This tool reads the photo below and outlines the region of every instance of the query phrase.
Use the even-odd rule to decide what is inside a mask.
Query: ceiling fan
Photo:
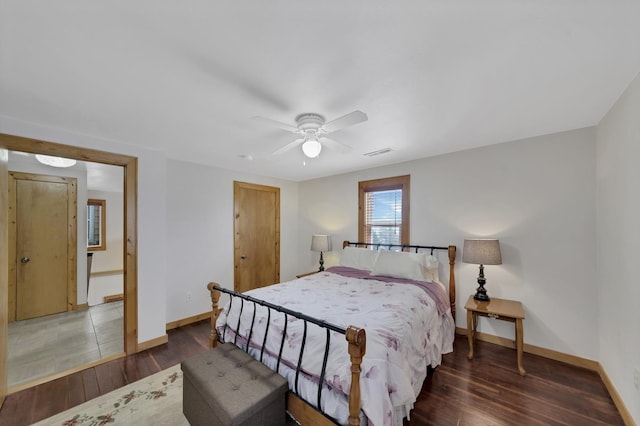
[[[327,123],[322,115],[314,113],[305,113],[298,115],[295,119],[296,125],[291,125],[259,116],[253,117],[254,119],[296,134],[300,135],[301,137],[287,144],[273,152],[272,155],[279,155],[299,145],[302,145],[302,150],[305,156],[309,158],[314,158],[318,156],[322,149],[323,143],[331,147],[343,148],[347,150],[352,148],[348,145],[328,138],[326,136],[341,129],[366,121],[368,118],[364,112],[357,110],[338,118],[328,122]]]

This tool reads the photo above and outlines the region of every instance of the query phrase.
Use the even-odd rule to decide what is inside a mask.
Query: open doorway
[[[124,284],[123,293],[123,349],[120,356],[137,352],[137,225],[136,221],[137,197],[137,159],[133,157],[66,145],[3,134],[0,134],[0,148],[32,154],[38,153],[121,167],[123,174],[122,192],[123,206],[123,254],[122,267]],[[0,361],[0,385],[6,389],[7,378],[6,363]],[[4,210],[0,216],[0,226],[7,226],[8,214]],[[0,279],[0,292],[7,294],[9,285]],[[0,347],[7,348],[6,342],[0,342]],[[3,247],[0,251],[7,253],[7,247]],[[7,357],[5,352],[0,358]],[[6,323],[0,325],[6,328]]]

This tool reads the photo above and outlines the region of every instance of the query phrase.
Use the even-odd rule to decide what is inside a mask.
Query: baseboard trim
[[[75,310],[79,311],[88,310],[89,306],[88,307],[88,303],[84,303],[80,304],[77,304]]]
[[[180,327],[188,325],[202,320],[211,318],[211,310],[200,314],[185,318],[167,323],[166,328],[167,331]]]
[[[529,353],[584,368],[594,371],[599,372],[600,368],[599,363],[595,361],[541,347],[524,343],[523,348],[524,352]],[[482,341],[499,345],[505,347],[515,349],[515,344],[514,340],[476,331],[476,339]],[[467,336],[467,329],[456,327],[456,333],[462,335]]]
[[[118,301],[124,300],[124,294],[115,294],[113,295],[108,295],[103,297],[103,301],[104,303],[108,303]]]
[[[623,401],[620,395],[607,374],[602,365],[598,362],[598,372],[614,403],[622,417],[625,425],[631,426],[635,426],[636,424],[634,420]]]
[[[523,351],[532,354],[584,368],[598,373],[615,405],[624,421],[625,425],[634,426],[635,422],[612,382],[603,367],[599,362],[592,360],[583,358],[573,355],[563,353],[549,349],[527,344],[523,344]],[[515,349],[515,344],[514,340],[509,339],[481,332],[476,332],[476,339],[482,341],[499,345],[505,347]],[[456,327],[456,334],[467,336],[467,329]]]
[[[138,343],[137,348],[137,352],[141,352],[145,350],[150,349],[154,347],[159,346],[163,344],[168,343],[168,335],[166,334],[159,337],[143,342]]]

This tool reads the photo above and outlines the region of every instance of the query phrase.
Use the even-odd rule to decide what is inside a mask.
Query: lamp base
[[[325,270],[324,266],[323,253],[321,250],[320,254],[320,258],[319,262],[320,266],[318,272],[321,272]]]
[[[474,294],[474,299],[480,301],[490,301],[490,297],[487,294],[486,289],[483,288],[485,287],[479,286],[477,290],[475,296]]]
[[[490,299],[484,286],[486,282],[484,275],[484,268],[482,263],[479,268],[479,275],[477,281],[479,285],[474,296],[474,299],[480,301],[489,301]]]

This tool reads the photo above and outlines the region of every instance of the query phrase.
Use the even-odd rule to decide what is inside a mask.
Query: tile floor
[[[121,301],[92,306],[88,310],[63,313],[10,323],[8,327],[8,386],[11,387],[76,367],[123,351],[123,325],[124,307]]]

